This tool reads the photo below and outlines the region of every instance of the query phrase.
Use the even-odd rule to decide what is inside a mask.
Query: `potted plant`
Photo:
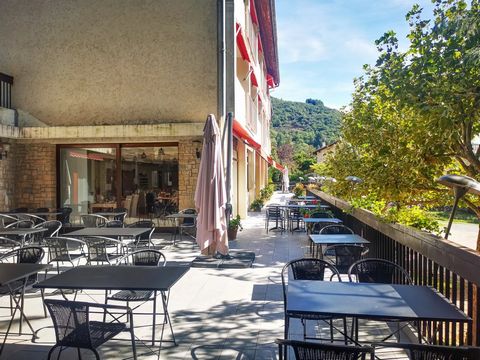
[[[260,198],[256,198],[250,205],[250,210],[256,212],[260,212],[263,206],[264,206],[264,201]]]
[[[238,230],[242,231],[243,229],[242,225],[241,224],[241,220],[239,215],[236,216],[236,217],[229,220],[228,229],[227,228],[228,239],[230,240],[234,240],[236,239]]]

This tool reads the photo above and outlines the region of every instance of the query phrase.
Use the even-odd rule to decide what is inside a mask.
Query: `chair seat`
[[[110,299],[120,301],[130,301],[128,302],[137,301],[146,301],[150,299],[152,295],[153,291],[137,291],[127,290],[123,290],[116,293],[110,297]]]
[[[20,293],[22,289],[24,282],[23,280],[18,280],[10,283],[10,289],[11,287],[13,293]],[[7,285],[2,285],[4,286],[0,286],[0,295],[5,295],[10,294],[9,286]],[[28,279],[26,284],[26,288],[27,288],[31,287],[35,282],[36,284],[36,278],[34,279]]]
[[[50,262],[54,261],[58,261],[58,262],[74,260],[84,256],[84,254],[72,254],[68,255],[64,254],[66,255],[61,255],[51,259]]]
[[[102,255],[96,256],[90,256],[89,260],[95,262],[106,262],[114,260],[119,258],[123,256],[124,255],[118,254],[108,254],[108,258],[107,259],[107,255],[103,254]]]

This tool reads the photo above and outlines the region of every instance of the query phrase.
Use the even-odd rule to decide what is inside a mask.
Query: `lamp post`
[[[455,198],[454,203],[449,219],[444,238],[448,240],[448,238],[456,210],[457,210],[459,200],[467,193],[472,193],[480,195],[480,183],[474,179],[463,175],[448,174],[441,177],[436,181],[453,189]]]
[[[364,181],[360,178],[356,176],[348,176],[344,179],[347,181],[351,183],[350,194],[350,200],[352,199],[352,195],[354,187],[358,184],[364,183],[362,182]]]

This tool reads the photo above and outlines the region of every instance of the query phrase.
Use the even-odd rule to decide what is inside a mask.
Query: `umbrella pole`
[[[226,192],[227,198],[226,209],[226,213],[227,225],[232,214],[231,193],[231,179],[232,163],[233,131],[233,112],[229,112],[226,119],[227,135],[227,144],[226,179]]]

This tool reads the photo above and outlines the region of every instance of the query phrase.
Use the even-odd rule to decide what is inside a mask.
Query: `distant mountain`
[[[303,144],[307,144],[317,148],[321,146],[323,142],[330,143],[338,139],[340,131],[341,119],[341,114],[338,110],[325,107],[321,100],[307,99],[304,103],[300,102],[288,101],[272,97],[273,116],[272,117],[272,126],[273,130],[271,135],[274,146],[279,146],[289,142],[294,144],[295,148],[304,147]]]

